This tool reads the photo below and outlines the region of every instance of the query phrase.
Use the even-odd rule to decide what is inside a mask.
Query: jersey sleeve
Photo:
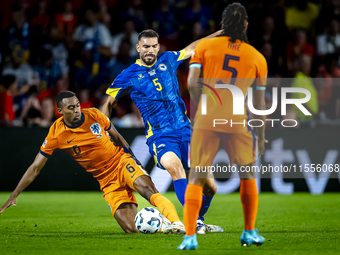
[[[190,67],[202,68],[203,60],[203,43],[204,43],[201,39],[195,48],[195,50],[193,56],[191,58],[190,63]]]
[[[186,51],[184,50],[180,50],[182,51],[173,51],[165,52],[165,57],[177,66],[184,61],[186,56]]]
[[[97,109],[96,108],[92,108],[95,109],[96,117],[98,121],[101,125],[103,128],[104,126],[104,130],[107,131],[111,129],[111,123],[108,117],[106,116],[101,112]]]
[[[58,143],[58,141],[56,133],[56,126],[57,125],[53,124],[50,129],[48,134],[43,143],[40,149],[40,154],[48,158],[59,148]]]
[[[263,55],[259,53],[259,56],[256,62],[256,90],[265,90],[265,87],[267,83],[267,79],[268,69],[266,60]]]
[[[126,75],[126,71],[124,71],[120,74],[119,74],[110,86],[106,91],[106,95],[107,94],[116,99],[118,99],[123,95],[128,92],[129,92],[130,88],[130,82],[127,76]]]

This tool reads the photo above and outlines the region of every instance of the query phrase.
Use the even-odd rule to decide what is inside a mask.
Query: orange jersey
[[[105,130],[109,130],[111,126],[109,119],[96,108],[82,109],[82,117],[84,121],[81,126],[74,128],[68,127],[64,122],[62,117],[55,121],[53,125],[50,127],[49,132],[39,152],[46,157],[52,156],[53,152],[59,149],[64,151],[78,163],[87,171],[91,173],[99,182],[102,190],[108,185],[112,178],[115,178],[115,172],[120,165],[122,159],[130,158],[131,154],[125,153],[123,148],[115,146],[108,136],[106,135]]]
[[[195,48],[195,52],[190,62],[190,67],[195,67],[202,68],[203,77],[200,81],[214,88],[221,100],[221,104],[215,93],[207,86],[202,86],[202,94],[207,94],[207,90],[211,95],[206,95],[207,107],[207,115],[201,115],[202,104],[201,99],[200,100],[195,118],[194,128],[202,129],[206,129],[218,132],[233,133],[243,133],[248,131],[247,120],[247,111],[245,106],[244,115],[233,115],[233,97],[231,92],[227,89],[215,88],[215,84],[219,83],[234,85],[242,90],[244,97],[249,87],[253,84],[256,78],[256,88],[260,90],[265,89],[267,73],[267,64],[265,59],[262,54],[249,44],[238,40],[234,43],[230,42],[228,36],[221,36],[209,39],[202,39]],[[230,122],[224,125],[219,125],[213,126],[214,119],[224,119]],[[245,126],[240,124],[230,125],[231,119],[233,123],[245,123]]]

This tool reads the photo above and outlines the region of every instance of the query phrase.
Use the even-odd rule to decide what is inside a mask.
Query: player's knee
[[[183,167],[181,163],[182,162],[173,162],[173,163],[168,165],[168,167],[165,167],[166,169],[172,177],[173,179],[177,179],[186,178],[185,172]]]
[[[173,180],[184,178],[186,178],[185,170],[184,169],[182,163],[175,153],[171,152],[167,152],[162,156],[160,161],[161,161],[162,166],[168,171],[171,176]]]

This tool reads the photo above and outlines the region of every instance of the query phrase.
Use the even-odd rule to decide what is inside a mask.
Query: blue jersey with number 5
[[[152,135],[165,132],[171,132],[190,125],[189,121],[186,115],[186,110],[185,105],[179,94],[179,87],[176,75],[176,69],[183,60],[186,54],[184,50],[180,51],[166,52],[159,55],[157,62],[150,66],[142,65],[139,59],[132,65],[121,73],[107,90],[106,93],[116,99],[126,93],[130,93],[132,99],[140,111],[144,121],[146,138],[149,139]]]

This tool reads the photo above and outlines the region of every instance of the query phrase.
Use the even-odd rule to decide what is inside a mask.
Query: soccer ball
[[[136,227],[141,233],[148,234],[152,234],[157,233],[160,229],[162,225],[163,220],[161,214],[158,210],[151,207],[148,207],[143,209],[138,212],[135,218],[135,223]]]

